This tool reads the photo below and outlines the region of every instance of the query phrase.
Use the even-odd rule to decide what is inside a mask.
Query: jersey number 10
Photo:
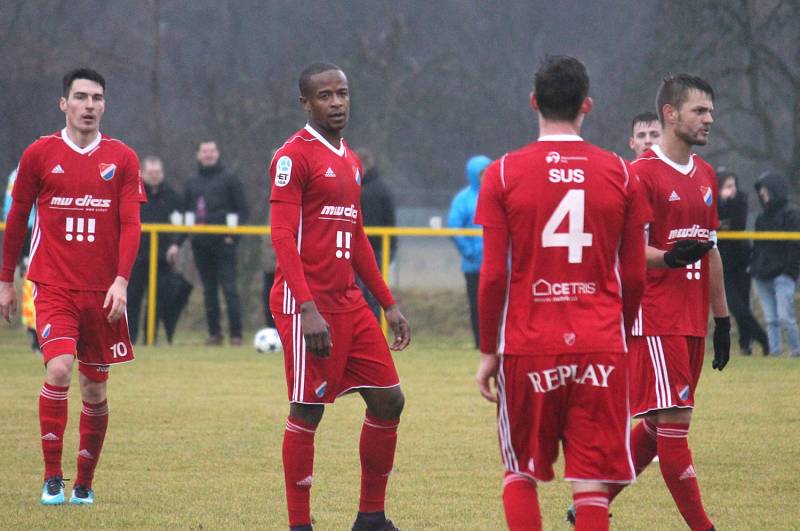
[[[567,192],[558,205],[543,228],[541,239],[543,247],[568,247],[568,263],[582,263],[583,247],[591,247],[593,238],[591,233],[584,232],[585,190],[573,189]],[[568,217],[568,227],[566,233],[557,231],[563,220]]]

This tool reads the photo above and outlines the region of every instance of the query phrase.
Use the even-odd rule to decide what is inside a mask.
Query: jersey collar
[[[659,145],[655,145],[651,148],[655,155],[665,163],[684,175],[689,175],[694,168],[694,154],[690,155],[688,164],[680,164],[668,158]]]
[[[538,141],[583,141],[582,137],[577,135],[567,134],[552,134],[538,137]]]
[[[85,147],[81,148],[68,138],[66,126],[61,132],[61,137],[64,142],[68,146],[73,150],[78,153],[82,155],[90,152],[96,148],[100,144],[102,136],[98,129],[96,138],[89,144]]]
[[[341,157],[345,155],[345,147],[343,138],[340,142],[340,147],[337,149],[329,142],[317,131],[309,124],[307,123],[304,128],[307,131],[325,146],[337,155]]]

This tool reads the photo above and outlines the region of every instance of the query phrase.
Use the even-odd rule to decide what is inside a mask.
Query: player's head
[[[206,168],[215,166],[219,162],[220,154],[216,141],[212,139],[205,139],[198,142],[196,157],[200,166]]]
[[[142,166],[141,170],[142,179],[147,186],[158,186],[163,182],[164,178],[163,162],[158,156],[146,156],[142,161]]]
[[[62,96],[59,104],[60,108],[65,114],[68,129],[84,135],[91,134],[99,130],[100,121],[105,110],[105,79],[96,71],[86,68],[78,68],[67,72],[62,81]]]
[[[632,132],[629,141],[629,148],[634,151],[636,157],[638,157],[645,151],[660,142],[662,129],[658,116],[652,112],[643,112],[635,116],[632,121]]]
[[[316,127],[328,133],[338,136],[345,127],[349,118],[349,91],[348,80],[342,69],[331,63],[321,63],[312,64],[305,68],[299,77],[300,100],[309,117],[309,121]]]
[[[541,64],[534,77],[534,90],[531,96],[531,106],[546,120],[552,122],[578,122],[578,126],[584,115],[591,111],[592,101],[588,96],[589,86],[589,78],[586,68],[578,59],[567,56],[547,56]]]
[[[708,82],[699,77],[688,74],[678,74],[665,77],[658,91],[656,99],[656,105],[660,120],[665,131],[670,131],[679,139],[689,145],[703,145],[707,143],[711,125],[713,121],[712,115],[713,109],[714,91]]]

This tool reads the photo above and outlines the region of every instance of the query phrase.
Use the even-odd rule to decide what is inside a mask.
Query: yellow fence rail
[[[160,233],[255,235],[262,236],[270,234],[270,228],[263,226],[244,226],[230,227],[223,225],[201,225],[189,226],[166,224],[142,224],[142,232],[150,232],[148,301],[157,301],[158,238]],[[366,227],[366,233],[371,236],[380,236],[382,252],[380,268],[384,279],[388,282],[390,261],[390,238],[394,236],[425,237],[481,236],[481,229],[454,229],[442,228],[438,229],[418,227]],[[719,239],[738,240],[773,240],[796,241],[800,240],[800,232],[780,232],[722,231],[718,233]],[[147,344],[151,346],[154,342],[156,322],[156,304],[148,303],[146,334]],[[385,334],[388,330],[385,318],[382,314],[381,325]],[[4,230],[5,224],[0,222],[0,231]]]

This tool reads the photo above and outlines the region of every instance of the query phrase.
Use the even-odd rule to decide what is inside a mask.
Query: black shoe
[[[352,527],[352,531],[401,531],[392,522],[392,521],[386,518],[382,510],[381,512],[375,513],[363,513],[359,512],[355,521]]]

